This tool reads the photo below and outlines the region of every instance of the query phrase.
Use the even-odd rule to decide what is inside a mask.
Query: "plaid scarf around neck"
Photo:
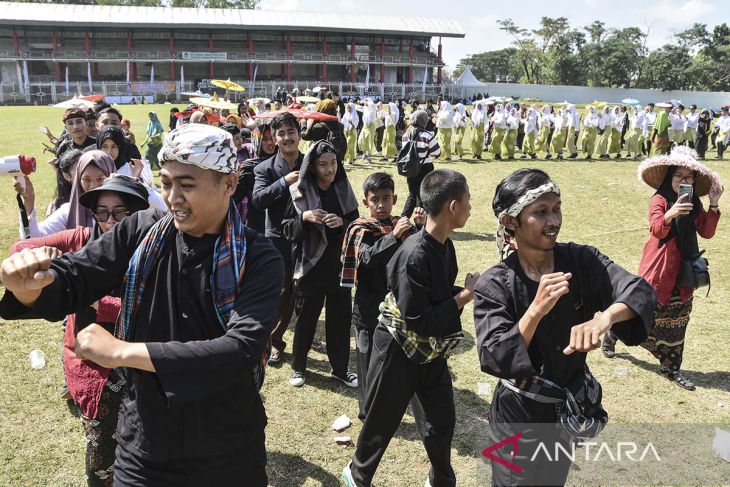
[[[343,265],[340,277],[340,285],[343,287],[352,288],[357,286],[357,276],[360,257],[360,247],[365,236],[369,234],[377,239],[392,232],[398,221],[402,217],[391,217],[390,224],[378,220],[371,217],[369,218],[360,218],[352,222],[348,228],[344,237],[341,257],[341,261]],[[402,234],[400,239],[404,240],[416,229],[413,225]]]
[[[223,330],[227,332],[227,324],[243,281],[245,270],[246,244],[244,227],[235,205],[231,204],[228,211],[224,233],[216,239],[213,257],[213,266],[210,278],[216,315]],[[125,341],[130,341],[134,335],[136,312],[139,308],[148,278],[175,232],[172,214],[168,214],[153,225],[147,233],[131,258],[125,278],[122,306],[115,332],[116,337]]]

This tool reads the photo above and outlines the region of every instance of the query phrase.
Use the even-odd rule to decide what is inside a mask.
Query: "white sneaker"
[[[291,375],[289,381],[290,385],[294,386],[295,387],[301,387],[303,386],[305,382],[305,378],[303,373],[302,372],[294,371]]]
[[[424,487],[432,487],[432,483],[431,485],[430,480],[427,476],[427,478],[424,484]]]
[[[344,378],[337,375],[332,372],[330,376],[342,382],[349,387],[354,388],[358,388],[358,379],[357,375],[349,371]]]
[[[342,472],[342,478],[346,487],[357,487],[351,472],[351,462],[352,464],[351,460],[344,468]]]

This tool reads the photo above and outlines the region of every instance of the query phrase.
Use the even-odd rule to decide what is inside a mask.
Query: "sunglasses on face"
[[[96,221],[100,223],[103,223],[108,221],[110,214],[116,222],[120,222],[124,217],[129,215],[130,211],[124,207],[118,207],[111,211],[104,208],[98,208],[93,211],[92,212]]]

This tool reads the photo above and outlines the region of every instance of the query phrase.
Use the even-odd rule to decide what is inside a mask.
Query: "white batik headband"
[[[224,130],[205,124],[192,123],[184,125],[168,133],[165,137],[162,148],[158,156],[159,161],[178,161],[183,163],[195,165],[203,169],[229,174],[237,171],[237,157],[232,144],[232,136]]]
[[[502,222],[502,218],[506,215],[516,217],[521,213],[523,209],[531,204],[546,193],[554,193],[560,196],[560,189],[554,182],[550,181],[537,188],[529,190],[523,195],[509,208],[500,212],[497,218],[497,224],[496,243],[500,256],[500,260],[504,260],[516,248],[513,244],[510,237],[506,232],[506,228]]]

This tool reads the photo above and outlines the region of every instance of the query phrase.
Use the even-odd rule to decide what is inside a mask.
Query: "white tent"
[[[454,81],[454,94],[463,98],[467,98],[478,92],[487,92],[487,84],[480,81],[476,78],[468,65],[459,78]]]

